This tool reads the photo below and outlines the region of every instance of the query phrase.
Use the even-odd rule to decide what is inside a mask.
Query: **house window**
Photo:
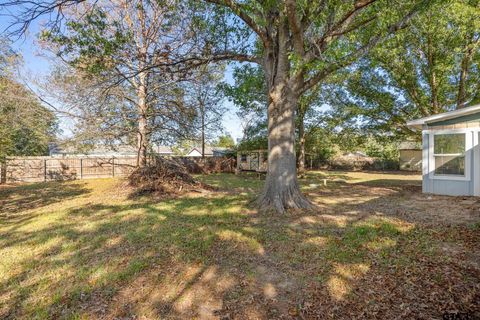
[[[245,154],[241,154],[241,162],[247,162],[247,155]]]
[[[435,175],[450,175],[465,176],[465,153],[466,137],[464,133],[454,133],[450,134],[438,134],[434,135],[434,161]]]

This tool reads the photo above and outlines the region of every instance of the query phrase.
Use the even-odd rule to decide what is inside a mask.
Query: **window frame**
[[[473,131],[468,129],[461,129],[439,130],[432,129],[428,131],[429,137],[429,179],[441,180],[462,181],[471,181],[471,155],[473,144]],[[465,161],[464,165],[465,165],[464,175],[435,174],[435,166],[434,143],[434,137],[437,135],[444,135],[447,134],[465,134],[465,150],[464,155]],[[454,153],[449,155],[455,155]]]

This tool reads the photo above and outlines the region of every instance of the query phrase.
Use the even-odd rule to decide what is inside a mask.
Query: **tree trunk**
[[[287,209],[291,208],[298,209],[310,209],[314,207],[312,203],[304,197],[299,188],[297,177],[295,147],[295,133],[294,118],[295,112],[298,102],[298,97],[292,90],[287,81],[283,81],[273,86],[269,91],[268,122],[268,171],[263,192],[257,201],[261,210],[274,210],[278,213],[285,213]]]
[[[138,124],[138,132],[137,137],[138,149],[137,166],[141,167],[145,167],[147,164],[147,148],[148,144],[147,139],[147,120],[144,114],[140,114],[140,116]]]
[[[0,184],[4,184],[6,183],[7,171],[7,163],[5,158],[0,158]]]
[[[299,129],[299,145],[298,166],[298,171],[300,175],[304,174],[305,170],[305,133],[304,118],[304,114],[300,112],[299,113],[299,117],[298,121]]]
[[[268,92],[268,170],[263,192],[258,199],[257,203],[261,210],[273,210],[280,214],[285,213],[287,209],[311,209],[315,207],[301,192],[298,184],[296,163],[295,144],[295,114],[297,110],[301,88],[303,84],[303,74],[291,75],[289,53],[291,43],[289,42],[290,32],[285,19],[283,24],[278,27],[278,32],[275,42],[270,44],[265,48],[264,61],[264,68]]]
[[[202,160],[204,163],[205,159],[205,109],[202,103],[201,108],[202,115],[201,122],[202,120],[201,127],[201,145],[202,143],[201,150]]]
[[[148,136],[148,127],[147,114],[148,108],[146,99],[147,93],[145,80],[146,76],[141,73],[138,89],[138,122],[137,145],[138,150],[137,161],[137,166],[141,167],[145,167],[147,164]]]
[[[457,100],[457,109],[461,109],[461,108],[465,107],[466,101],[467,100],[466,95],[466,84],[468,76],[471,58],[472,58],[473,52],[472,48],[471,48],[467,46],[467,48],[463,58],[462,57],[461,66],[459,84]]]
[[[438,87],[436,73],[435,69],[436,63],[435,55],[433,51],[433,43],[431,37],[428,37],[427,43],[428,49],[427,53],[429,73],[429,78],[431,93],[431,109],[433,114],[436,114],[440,112],[439,104],[438,99]]]

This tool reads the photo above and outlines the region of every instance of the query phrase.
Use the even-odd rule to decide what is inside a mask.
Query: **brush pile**
[[[160,157],[155,160],[154,164],[142,168],[138,168],[131,173],[128,179],[129,181],[129,185],[135,189],[135,193],[138,194],[154,193],[168,195],[178,194],[186,192],[202,192],[206,190],[213,190],[214,188],[196,180],[189,174],[186,167],[181,163],[173,159]]]
[[[203,159],[199,158],[187,157],[179,157],[175,159],[184,165],[189,173],[194,174],[200,174],[223,173],[231,173],[235,172],[236,162],[234,158],[230,157],[207,157]]]

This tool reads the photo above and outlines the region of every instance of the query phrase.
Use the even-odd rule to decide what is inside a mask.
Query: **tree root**
[[[264,191],[261,195],[256,201],[256,204],[260,211],[273,211],[279,214],[286,214],[288,209],[299,209],[312,210],[316,208],[316,206],[302,194],[297,184],[296,183],[280,191],[276,186],[266,186]]]

